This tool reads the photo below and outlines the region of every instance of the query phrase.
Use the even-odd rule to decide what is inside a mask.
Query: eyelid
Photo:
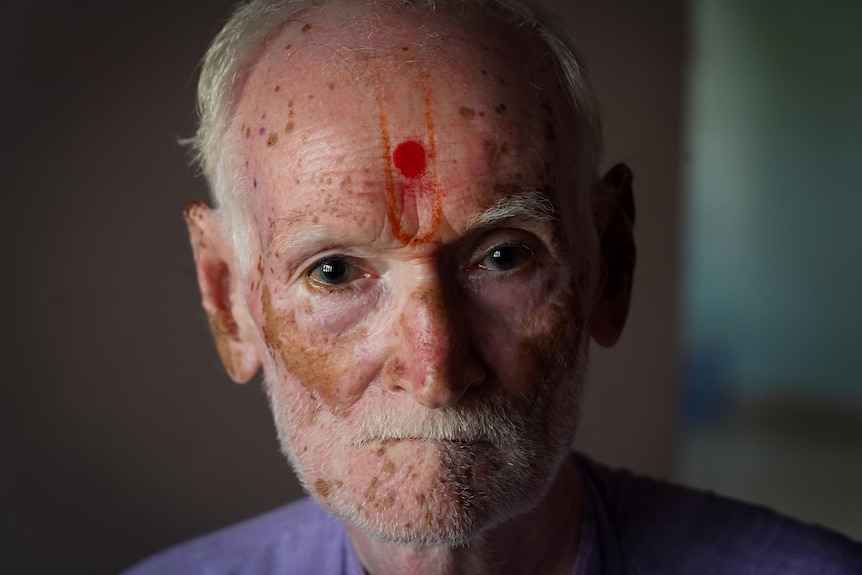
[[[357,262],[357,258],[346,255],[342,253],[335,252],[317,257],[312,263],[304,268],[303,276],[313,288],[324,291],[329,293],[349,290],[354,287],[354,283],[362,279],[369,279],[377,275],[368,270],[369,266],[363,265],[364,260]],[[357,271],[352,278],[345,282],[340,284],[331,284],[324,281],[314,279],[312,275],[318,270],[320,266],[326,260],[340,260],[346,262]]]
[[[493,249],[506,246],[521,246],[530,251],[534,257],[539,258],[544,255],[544,246],[542,241],[540,240],[530,231],[518,228],[503,228],[489,231],[483,234],[469,258],[469,263],[468,267],[474,267],[483,259],[488,256]]]

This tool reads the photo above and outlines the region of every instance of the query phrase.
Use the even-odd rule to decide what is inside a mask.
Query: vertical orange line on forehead
[[[431,224],[429,231],[421,237],[414,240],[417,243],[423,243],[429,241],[437,232],[440,226],[442,218],[442,199],[441,192],[437,178],[436,148],[435,133],[431,102],[431,94],[427,82],[427,74],[424,74],[421,84],[424,108],[424,114],[428,136],[428,150],[430,185],[433,191],[433,200]]]
[[[376,95],[379,113],[378,117],[381,143],[383,147],[382,158],[384,161],[384,168],[386,185],[387,201],[387,216],[393,236],[399,241],[403,243],[407,243],[409,238],[403,229],[400,222],[401,218],[397,211],[397,206],[396,189],[393,172],[392,157],[392,148],[387,126],[387,119],[385,115],[381,92],[378,87]],[[380,85],[379,79],[375,78],[377,86]]]

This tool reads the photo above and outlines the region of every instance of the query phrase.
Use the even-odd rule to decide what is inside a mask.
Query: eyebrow
[[[555,207],[551,199],[544,192],[537,190],[527,190],[500,198],[488,208],[479,214],[475,214],[466,221],[465,232],[473,231],[477,229],[493,227],[507,221],[515,220],[522,221],[550,222],[558,220]]]
[[[285,254],[291,254],[290,259],[303,259],[311,253],[317,251],[323,247],[335,247],[343,243],[347,238],[338,232],[321,225],[315,224],[303,229],[301,233],[292,233],[288,231],[282,234],[276,233],[275,237],[270,244],[271,253],[278,259],[283,259]],[[278,227],[285,227],[289,229],[293,224],[309,218],[291,218]]]

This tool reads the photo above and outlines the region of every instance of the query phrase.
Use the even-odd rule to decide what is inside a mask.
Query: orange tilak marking
[[[387,201],[387,216],[393,236],[399,241],[405,244],[409,242],[409,235],[403,229],[400,222],[400,214],[397,213],[397,205],[392,160],[391,144],[386,125],[386,116],[381,112],[379,118],[381,142],[383,146],[383,150],[382,157],[385,164],[384,168],[386,181]]]
[[[411,234],[404,230],[401,222],[403,214],[399,213],[396,183],[394,174],[393,155],[393,149],[387,126],[387,118],[383,111],[384,107],[381,91],[377,91],[377,101],[380,112],[378,117],[384,164],[387,199],[387,215],[392,233],[395,239],[405,244],[409,243],[414,244],[426,243],[432,239],[439,229],[442,219],[442,198],[436,176],[436,166],[434,160],[436,156],[436,146],[433,117],[431,111],[431,95],[426,83],[422,82],[421,86],[424,104],[424,115],[428,136],[428,146],[427,157],[429,161],[427,177],[423,176],[414,179],[427,181],[427,188],[421,181],[417,182],[421,191],[431,187],[434,193],[431,216],[430,229],[425,235],[411,238]],[[411,184],[410,188],[415,194],[415,189]],[[402,204],[406,200],[402,197]],[[378,80],[378,85],[383,85]]]
[[[423,95],[424,113],[428,137],[428,154],[430,169],[429,175],[434,194],[432,212],[431,228],[427,234],[418,238],[414,239],[414,243],[424,243],[432,239],[439,229],[442,218],[442,197],[437,179],[436,162],[436,148],[435,133],[431,103],[431,95],[427,84],[424,80],[421,85]]]

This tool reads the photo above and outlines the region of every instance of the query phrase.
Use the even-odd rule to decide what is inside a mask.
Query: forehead
[[[310,11],[292,20],[275,34],[247,77],[230,130],[240,143],[238,149],[256,212],[273,210],[290,219],[320,214],[324,202],[329,212],[344,210],[346,202],[385,210],[385,189],[426,170],[445,193],[446,211],[470,204],[481,210],[513,190],[552,189],[570,174],[571,136],[561,125],[574,122],[549,50],[534,38],[480,14],[452,14],[401,8],[376,11],[350,6]]]

